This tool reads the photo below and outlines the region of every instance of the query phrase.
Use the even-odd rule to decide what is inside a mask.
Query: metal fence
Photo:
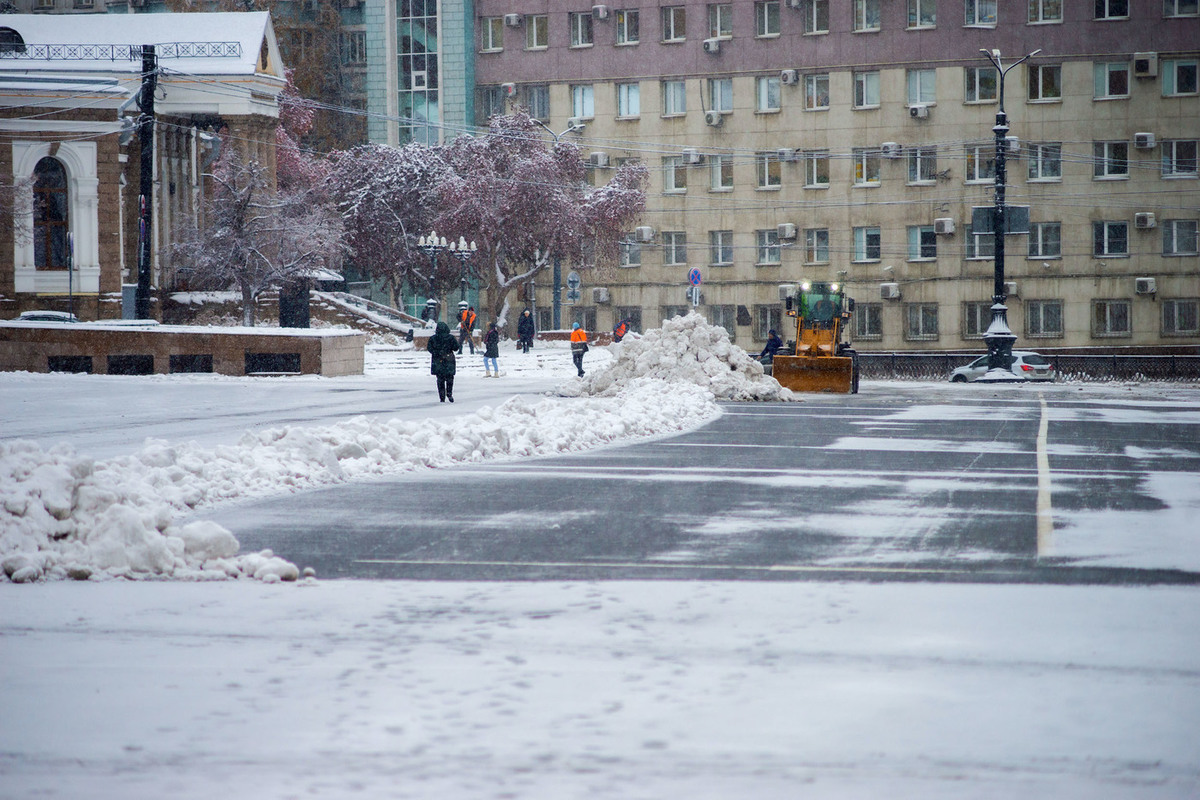
[[[1200,355],[1154,355],[1126,354],[1082,355],[1041,353],[1054,367],[1059,381],[1099,382],[1104,381],[1145,381],[1200,382]],[[954,369],[969,363],[982,354],[977,351],[969,353],[900,353],[859,352],[860,374],[862,379],[927,381],[932,380],[947,380]]]

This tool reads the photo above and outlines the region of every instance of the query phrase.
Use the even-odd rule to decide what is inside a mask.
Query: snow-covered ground
[[[1200,794],[1200,591],[1190,587],[1061,587],[924,584],[613,582],[441,583],[322,581],[270,584],[252,581],[49,581],[20,585],[0,581],[0,798],[323,797],[410,798],[859,798],[1192,798]],[[116,480],[84,485],[146,500],[166,529],[189,500],[204,502],[424,466],[600,445],[688,428],[720,412],[704,392],[633,385],[620,403],[605,397],[546,398],[566,382],[569,394],[584,395],[563,345],[519,354],[502,350],[502,379],[484,379],[479,355],[460,368],[455,405],[437,403],[425,353],[373,347],[365,376],[350,378],[235,379],[216,376],[126,377],[0,374],[0,461],[51,452],[36,468],[65,469],[74,493],[81,477],[107,473]],[[1114,416],[1161,402],[1185,408],[1174,420],[1192,427],[1200,402],[1195,386],[1038,386],[1066,416],[1075,398],[1098,402]],[[866,384],[863,392],[907,396],[909,416],[932,404],[943,414],[971,391],[951,384]],[[1188,483],[1161,487],[1167,505],[1188,510],[1196,503]],[[5,505],[18,503],[13,471],[0,473]],[[197,530],[193,547],[223,547],[217,532]],[[612,352],[595,347],[584,365],[597,372]],[[76,520],[60,497],[50,525]],[[171,491],[200,486],[209,496],[171,498]],[[179,574],[201,578],[204,566],[190,565]],[[1033,387],[996,387],[993,396]]]

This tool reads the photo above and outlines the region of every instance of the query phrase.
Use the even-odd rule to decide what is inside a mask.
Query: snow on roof
[[[26,50],[17,57],[0,57],[0,70],[33,70],[131,72],[141,73],[140,55],[129,58],[130,45],[157,45],[159,65],[165,69],[195,74],[251,74],[263,72],[282,78],[282,70],[269,12],[222,12],[215,13],[96,14],[72,15],[18,14],[0,16],[0,27],[15,30],[25,42]],[[34,45],[100,45],[96,48],[55,50],[52,59],[41,55],[46,51]],[[163,47],[174,43],[230,43],[230,47]],[[264,69],[259,60],[264,43],[268,49],[267,65]]]

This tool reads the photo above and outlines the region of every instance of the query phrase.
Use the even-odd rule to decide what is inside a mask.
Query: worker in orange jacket
[[[587,333],[577,321],[573,326],[572,332],[570,336],[571,348],[573,361],[578,371],[578,376],[583,377],[585,375],[582,364],[584,355],[588,349]]]
[[[461,355],[464,342],[469,345],[471,354],[474,354],[474,350],[472,334],[477,317],[473,306],[469,306],[461,310],[459,316],[460,327],[459,344],[458,351]]]

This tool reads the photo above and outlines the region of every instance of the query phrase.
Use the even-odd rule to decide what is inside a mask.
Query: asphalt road
[[[247,551],[267,548],[325,578],[464,580],[616,579],[889,580],[1078,583],[1200,583],[1200,574],[1186,571],[1087,566],[1055,553],[1055,533],[1072,514],[1109,510],[1157,512],[1163,503],[1142,488],[1147,471],[1200,472],[1200,440],[1191,421],[1174,421],[1169,404],[1149,404],[1135,416],[1114,414],[1109,405],[1046,396],[1028,387],[992,398],[945,402],[873,395],[818,397],[796,404],[729,404],[719,420],[685,435],[568,456],[440,470],[243,503],[202,515],[231,529]],[[1126,457],[1132,447],[1142,456],[1135,462]]]

